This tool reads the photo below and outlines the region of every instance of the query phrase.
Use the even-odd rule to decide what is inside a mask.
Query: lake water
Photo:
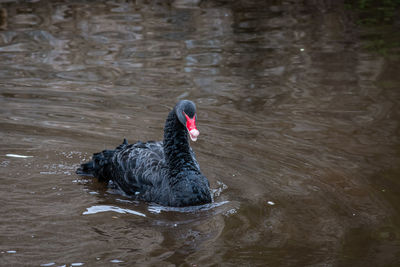
[[[339,1],[212,1],[184,0],[151,2],[112,1],[0,1],[0,266],[220,266],[395,266],[400,263],[400,56],[383,55],[365,48],[366,39],[373,34],[358,26],[352,13]],[[162,139],[164,122],[169,111],[179,99],[192,99],[198,106],[199,140],[192,145],[203,172],[208,178],[214,193],[214,204],[199,207],[176,209],[135,201],[121,195],[94,179],[85,179],[75,174],[76,168],[94,153],[117,146],[125,137],[130,142]]]

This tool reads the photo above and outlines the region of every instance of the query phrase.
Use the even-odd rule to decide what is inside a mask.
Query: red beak
[[[196,116],[194,114],[193,118],[190,118],[187,114],[183,112],[186,118],[186,126],[189,133],[190,137],[192,141],[196,141],[199,134],[199,132],[196,127],[195,122],[195,118]]]

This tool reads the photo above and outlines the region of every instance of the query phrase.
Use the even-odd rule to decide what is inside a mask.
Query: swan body
[[[129,144],[126,140],[114,150],[107,150],[94,154],[91,161],[81,165],[77,171],[79,175],[96,177],[102,181],[111,181],[121,189],[124,193],[137,199],[160,204],[166,206],[173,206],[177,207],[199,205],[212,202],[208,179],[201,173],[199,165],[189,143],[189,136],[192,141],[196,141],[199,134],[195,124],[196,116],[196,107],[193,102],[186,100],[180,100],[168,115],[165,125],[163,141],[158,142],[150,141],[144,143],[140,141],[134,144]]]

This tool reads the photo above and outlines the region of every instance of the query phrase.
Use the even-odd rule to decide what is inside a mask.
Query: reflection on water
[[[398,56],[385,57],[362,48],[361,32],[350,13],[341,2],[325,1],[316,4],[291,1],[161,1],[149,4],[141,1],[39,1],[22,2],[4,1],[0,4],[0,161],[1,195],[0,252],[1,262],[7,266],[22,265],[28,262],[34,265],[114,264],[127,265],[208,265],[213,264],[291,266],[373,266],[396,265],[399,259],[400,213],[399,197],[400,151],[398,102],[400,86]],[[80,162],[88,160],[93,152],[117,146],[125,136],[130,141],[161,140],[165,116],[178,99],[192,99],[198,104],[200,139],[193,146],[203,171],[214,189],[215,201],[211,208],[182,212],[129,200],[94,180],[81,180],[73,173]]]
[[[225,204],[229,203],[229,201],[223,201],[221,202],[215,202],[198,206],[184,207],[168,207],[156,205],[153,205],[149,206],[149,211],[155,213],[161,213],[162,211],[166,212],[170,212],[191,213],[204,211],[208,211],[212,209],[214,209]]]
[[[97,206],[93,206],[86,209],[88,210],[82,213],[84,215],[94,214],[102,212],[108,212],[108,211],[125,214],[127,213],[136,215],[146,217],[146,215],[142,213],[134,211],[134,210],[127,209],[123,209],[119,207],[112,206],[106,205],[95,205]]]

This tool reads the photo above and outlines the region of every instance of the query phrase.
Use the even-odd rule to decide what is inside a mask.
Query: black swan
[[[167,117],[164,129],[164,139],[160,142],[151,141],[144,143],[140,141],[134,144],[128,144],[126,140],[114,150],[107,150],[94,154],[91,161],[83,164],[77,169],[77,174],[84,176],[93,176],[104,182],[112,181],[126,194],[140,200],[157,203],[161,205],[179,207],[205,204],[212,202],[208,179],[201,173],[199,165],[189,144],[188,134],[192,141],[196,141],[199,134],[195,124],[196,116],[196,105],[190,100],[180,100]]]

